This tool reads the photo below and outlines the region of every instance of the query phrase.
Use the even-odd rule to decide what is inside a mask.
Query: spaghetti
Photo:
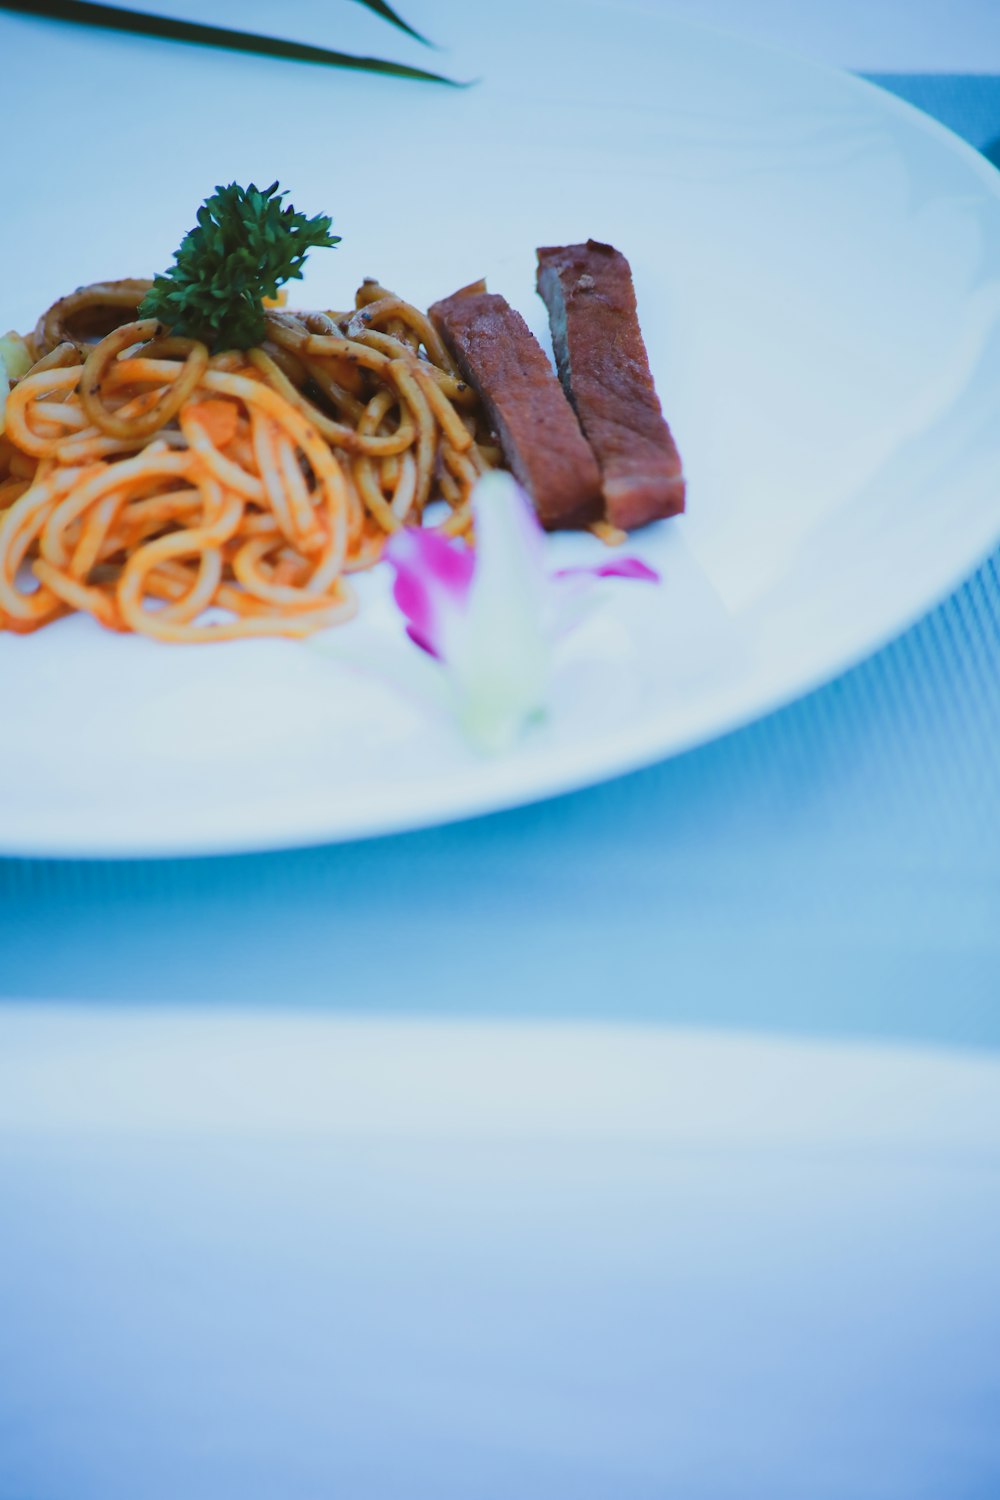
[[[401,526],[428,524],[430,504],[444,501],[443,519],[433,521],[447,536],[466,536],[471,526],[471,490],[479,474],[501,461],[472,390],[462,381],[426,315],[374,281],[364,282],[349,313],[267,311],[265,340],[256,348],[213,355],[199,340],[172,336],[155,321],[135,316],[150,283],[132,279],[86,287],[50,307],[25,343],[32,366],[9,390],[0,445],[0,629],[31,632],[73,611],[88,613],[104,626],[172,642],[204,642],[265,635],[302,636],[347,619],[357,608],[348,576],[377,562],[387,537]]]

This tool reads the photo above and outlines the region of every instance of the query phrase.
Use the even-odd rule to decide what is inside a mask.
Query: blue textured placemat
[[[907,75],[878,73],[864,75],[871,81],[896,94],[935,118],[983,152],[995,164],[1000,164],[1000,78],[988,75]]]
[[[860,1034],[994,1046],[1000,1035],[1000,552],[962,588],[893,645],[831,685],[737,734],[644,772],[543,805],[451,827],[345,847],[217,860],[106,864],[0,861],[0,995],[85,1000],[299,1004],[371,1012],[643,1018],[826,1034]],[[879,78],[983,147],[1000,135],[1000,79]]]

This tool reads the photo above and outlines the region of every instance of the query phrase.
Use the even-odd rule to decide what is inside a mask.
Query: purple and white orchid
[[[545,712],[557,643],[589,610],[598,578],[620,578],[657,582],[659,574],[637,559],[624,556],[590,568],[576,567],[550,573],[546,566],[545,539],[527,495],[508,473],[492,472],[479,479],[472,494],[476,549],[427,528],[406,528],[391,536],[383,555],[395,571],[394,599],[406,618],[410,639],[441,662],[449,681],[460,726],[472,742],[487,752],[508,748],[527,722]]]

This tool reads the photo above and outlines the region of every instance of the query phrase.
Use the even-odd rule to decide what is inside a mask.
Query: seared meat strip
[[[507,464],[530,496],[542,525],[549,529],[579,527],[601,516],[600,477],[597,464],[545,355],[520,314],[499,295],[468,288],[434,304],[428,311],[464,378],[475,388],[497,433]]]
[[[590,239],[588,243],[538,249],[538,289],[548,308],[559,377],[600,466],[606,518],[611,524],[626,530],[684,510],[685,487],[680,456],[660,408],[639,326],[630,267],[625,257],[612,247]]]

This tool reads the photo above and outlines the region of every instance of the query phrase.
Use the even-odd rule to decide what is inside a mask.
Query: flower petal
[[[466,605],[475,566],[475,555],[467,546],[430,529],[406,528],[394,534],[386,544],[383,555],[395,571],[393,594],[396,603],[408,620],[407,632],[418,646],[440,659],[448,660],[449,646]]]
[[[390,538],[383,554],[395,570],[394,599],[406,618],[408,635],[418,646],[442,662],[460,723],[470,740],[480,748],[494,753],[511,745],[528,720],[545,712],[557,639],[581,620],[598,600],[597,580],[616,577],[658,583],[659,574],[635,557],[614,558],[592,567],[572,567],[548,575],[544,534],[527,495],[509,473],[496,471],[481,476],[472,490],[475,550],[432,530],[404,529]]]
[[[575,567],[558,570],[552,576],[557,579],[578,576],[589,576],[597,578],[618,577],[637,581],[660,582],[661,578],[658,572],[637,558],[631,557],[624,557],[591,567]]]
[[[600,601],[599,579],[617,577],[622,579],[658,583],[661,575],[637,558],[622,557],[593,566],[580,566],[561,569],[552,574],[547,610],[547,622],[551,635],[556,638],[562,638],[582,622],[593,610]]]
[[[553,656],[545,619],[546,597],[550,586],[545,573],[543,535],[526,494],[508,473],[492,472],[479,479],[472,494],[476,541],[476,565],[455,653],[449,659],[463,729],[484,750],[497,752],[511,744],[527,719],[544,711]]]

